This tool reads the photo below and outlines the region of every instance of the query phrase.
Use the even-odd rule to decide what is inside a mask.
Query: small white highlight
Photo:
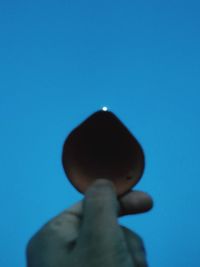
[[[102,107],[103,112],[104,111],[108,111],[108,109],[105,105],[104,107]]]

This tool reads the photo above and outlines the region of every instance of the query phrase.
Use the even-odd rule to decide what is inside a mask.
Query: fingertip
[[[131,191],[128,193],[120,199],[120,212],[119,216],[122,216],[132,214],[142,213],[150,211],[153,207],[154,205],[153,198],[148,194],[144,192],[138,191]]]
[[[103,196],[115,194],[116,196],[116,190],[114,185],[111,181],[107,179],[102,179],[102,178],[94,181],[94,183],[92,183],[85,193],[85,196],[88,197],[97,197],[99,195],[105,195]]]
[[[149,203],[149,210],[151,210],[154,206],[154,202],[153,198],[149,195],[147,194],[149,201],[148,205]]]
[[[143,206],[144,212],[145,210],[147,211],[151,210],[153,208],[154,204],[154,202],[152,196],[145,192],[139,192],[141,196],[140,202],[144,204],[142,205],[141,203],[142,208]]]
[[[96,179],[91,186],[92,187],[104,187],[102,188],[106,187],[110,187],[114,188],[114,185],[112,181],[104,178],[98,178],[100,179]]]

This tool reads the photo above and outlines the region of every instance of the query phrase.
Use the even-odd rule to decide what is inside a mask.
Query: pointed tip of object
[[[103,106],[101,110],[105,112],[109,110],[108,109],[106,106]]]

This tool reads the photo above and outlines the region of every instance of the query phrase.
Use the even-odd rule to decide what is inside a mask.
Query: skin
[[[153,201],[148,194],[138,191],[131,191],[119,199],[117,197],[114,185],[110,181],[103,179],[99,179],[86,191],[84,199],[55,217],[41,228],[32,238],[29,242],[27,248],[27,266],[30,267],[119,267],[147,267],[147,262],[144,247],[142,240],[137,234],[125,227],[118,224],[118,217],[121,216],[145,212],[151,209],[153,205]]]

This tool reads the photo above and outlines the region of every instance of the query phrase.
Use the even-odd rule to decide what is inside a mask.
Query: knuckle
[[[137,253],[135,256],[135,261],[137,264],[137,266],[142,267],[147,267],[148,265],[147,264],[145,255],[142,253]]]
[[[139,235],[128,228],[124,226],[121,226],[121,227],[123,230],[126,236],[127,234],[137,246],[139,250],[141,250],[144,254],[145,252],[145,248],[143,240]]]
[[[33,254],[38,246],[38,236],[36,235],[32,237],[28,242],[26,248],[26,254],[28,258]]]
[[[40,247],[46,242],[47,242],[48,237],[51,235],[54,230],[51,222],[50,222],[45,225],[37,232],[31,237],[27,244],[26,249],[26,253],[28,254],[32,253],[36,249]]]

